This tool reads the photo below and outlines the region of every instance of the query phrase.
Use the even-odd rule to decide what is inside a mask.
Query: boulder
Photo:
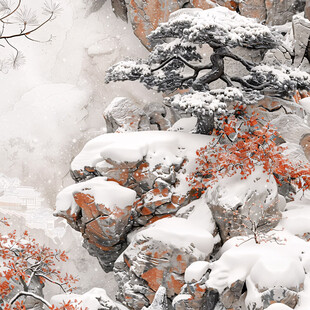
[[[131,217],[132,207],[136,199],[136,193],[132,190],[122,187],[115,182],[106,181],[106,178],[99,177],[84,182],[72,185],[68,187],[58,194],[56,204],[56,210],[55,215],[66,219],[73,228],[81,232],[84,239],[84,246],[88,249],[90,254],[98,258],[99,262],[105,271],[111,271],[113,267],[114,262],[126,246],[126,242],[125,237],[132,225],[132,219]]]
[[[111,103],[105,110],[103,114],[106,124],[108,133],[145,130],[149,130],[150,128],[149,120],[143,110],[137,107],[129,98],[123,97],[115,97]]]
[[[184,273],[187,267],[193,262],[199,260],[204,260],[208,258],[213,249],[214,241],[212,235],[206,229],[199,226],[188,220],[180,218],[167,218],[158,221],[137,233],[134,239],[124,252],[121,259],[116,262],[114,270],[119,287],[119,293],[118,298],[130,308],[133,304],[135,309],[140,309],[144,306],[148,306],[154,301],[155,293],[162,285],[167,289],[167,296],[170,300],[180,293],[182,287],[185,283],[184,278]],[[137,284],[142,282],[142,288]]]
[[[262,167],[258,166],[251,175],[244,179],[238,174],[231,177],[225,177],[213,187],[208,189],[207,194],[207,202],[212,212],[214,219],[217,223],[222,241],[224,242],[235,236],[254,234],[255,239],[260,237],[260,235],[270,230],[277,225],[281,218],[281,214],[278,209],[278,194],[277,185],[275,179],[262,172]],[[255,240],[259,243],[261,241]]]
[[[246,304],[248,308],[254,307],[255,304],[257,310],[263,310],[275,303],[281,303],[293,308],[297,305],[299,298],[298,293],[303,290],[304,286],[305,274],[304,269],[301,263],[298,259],[293,259],[287,256],[280,264],[277,258],[270,257],[266,258],[262,258],[255,263],[251,270],[246,282],[248,290],[248,294],[246,300]],[[266,274],[270,275],[266,279]]]
[[[290,143],[299,144],[301,140],[304,135],[309,133],[310,131],[310,127],[306,125],[302,118],[300,116],[293,114],[287,114],[289,115],[282,114],[272,120],[271,123],[275,128],[280,135],[286,142]]]
[[[158,130],[166,130],[171,127],[171,122],[170,120],[166,118],[167,114],[166,107],[162,104],[156,103],[152,103],[147,105],[143,108],[150,121],[150,123],[156,125]]]
[[[198,261],[193,263],[186,269],[185,274],[185,280],[186,284],[182,288],[181,292],[178,296],[174,298],[173,303],[173,308],[176,310],[191,310],[198,309],[209,310],[213,310],[215,306],[219,300],[219,295],[218,291],[207,287],[205,285],[207,278],[208,280],[210,263],[203,261]]]
[[[301,145],[304,151],[305,155],[309,162],[310,160],[310,132],[308,133],[307,133],[302,136],[299,144]]]

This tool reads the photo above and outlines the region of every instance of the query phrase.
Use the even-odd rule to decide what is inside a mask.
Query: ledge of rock
[[[72,185],[68,187],[58,194],[56,204],[56,210],[55,215],[66,219],[69,224],[76,230],[81,232],[85,241],[85,245],[91,254],[97,257],[101,265],[106,271],[110,271],[113,267],[113,263],[120,254],[126,245],[125,237],[132,225],[131,213],[136,197],[136,193],[132,190],[121,186],[115,182],[108,182],[104,177],[99,177],[84,182]]]

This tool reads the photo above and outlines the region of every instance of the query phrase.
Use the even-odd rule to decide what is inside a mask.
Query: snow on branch
[[[143,75],[149,75],[151,74],[151,70],[149,65],[145,63],[142,62],[142,60],[135,61],[135,60],[128,59],[120,62],[112,66],[107,72],[106,79],[107,84],[111,81],[138,80]]]
[[[249,75],[244,78],[249,84],[260,85],[269,83],[271,87],[281,93],[288,95],[294,95],[296,90],[310,90],[310,75],[307,73],[296,68],[291,68],[286,66],[276,67],[269,66],[265,65],[260,65],[252,68]]]
[[[196,43],[210,43],[231,47],[240,46],[259,49],[262,48],[266,49],[278,46],[278,35],[266,26],[258,23],[255,19],[248,18],[241,15],[224,7],[217,7],[208,10],[194,9],[184,9],[170,15],[169,21],[160,25],[149,37],[152,45],[166,38],[187,38],[188,41]]]
[[[171,55],[177,55],[183,57],[185,60],[190,61],[199,61],[203,58],[201,56],[197,51],[197,46],[191,42],[187,42],[184,40],[178,38],[170,42],[156,45],[156,46],[151,53],[150,52],[149,59],[150,63],[161,63],[167,59],[171,57]]]
[[[182,95],[180,94],[176,95],[173,97],[165,100],[170,103],[172,107],[183,110],[187,112],[195,114],[195,112],[199,112],[203,114],[211,114],[215,113],[220,114],[225,114],[227,108],[226,103],[238,101],[242,101],[243,97],[242,92],[236,88],[228,87],[224,89],[213,90],[206,92],[195,92]]]

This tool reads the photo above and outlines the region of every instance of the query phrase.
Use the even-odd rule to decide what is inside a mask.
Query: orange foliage
[[[203,190],[217,182],[220,177],[227,176],[232,176],[237,173],[241,173],[241,179],[245,179],[255,170],[255,166],[263,166],[263,172],[269,175],[273,175],[278,183],[287,182],[296,185],[298,189],[306,190],[310,188],[310,164],[305,164],[301,163],[298,165],[292,163],[288,158],[283,155],[285,148],[277,145],[275,141],[279,135],[269,122],[263,126],[258,126],[258,120],[257,116],[253,115],[249,118],[242,114],[242,123],[236,113],[233,117],[225,117],[221,129],[216,132],[220,138],[214,139],[212,143],[196,151],[198,166],[195,173],[190,176],[189,180],[195,189]],[[226,137],[231,143],[219,144],[222,137]]]
[[[34,279],[39,280],[41,283],[48,282],[58,285],[66,292],[70,292],[74,289],[73,284],[78,281],[70,274],[62,275],[56,266],[57,261],[61,261],[65,262],[69,259],[64,251],[57,250],[53,250],[47,247],[39,245],[36,240],[30,237],[26,230],[21,237],[17,236],[16,231],[11,232],[6,235],[0,234],[0,258],[1,262],[0,279],[0,308],[6,310],[26,310],[24,302],[19,300],[26,296],[31,296],[40,300],[48,306],[48,302],[31,291],[31,286],[33,283]],[[66,303],[62,307],[58,308],[51,306],[50,309],[57,310],[72,310],[81,309],[74,306],[70,303]],[[1,218],[0,222],[9,227],[8,222],[6,218]],[[15,293],[16,298],[11,295]]]

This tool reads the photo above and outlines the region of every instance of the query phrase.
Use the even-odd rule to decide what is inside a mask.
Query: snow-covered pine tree
[[[266,26],[258,23],[254,20],[240,15],[223,7],[219,7],[208,10],[194,9],[182,9],[171,14],[168,22],[162,24],[150,34],[149,39],[153,48],[146,60],[137,60],[127,59],[116,64],[107,71],[106,83],[113,81],[138,80],[148,88],[157,90],[159,92],[170,93],[180,89],[187,89],[189,92],[169,99],[172,106],[190,113],[198,118],[196,133],[211,134],[216,124],[216,116],[225,113],[227,103],[233,101],[248,103],[250,98],[252,104],[261,96],[261,92],[267,89],[274,92],[276,96],[289,97],[297,90],[309,90],[310,76],[305,72],[287,67],[276,68],[271,66],[257,65],[240,57],[232,52],[229,48],[240,47],[267,50],[277,47],[281,42],[280,35]],[[249,72],[247,76],[239,77],[229,76],[225,71],[224,58],[231,58],[243,65]],[[225,82],[228,89],[214,90],[210,91],[209,84],[220,79]],[[210,59],[210,64],[204,57],[203,45],[209,45],[213,50]]]

